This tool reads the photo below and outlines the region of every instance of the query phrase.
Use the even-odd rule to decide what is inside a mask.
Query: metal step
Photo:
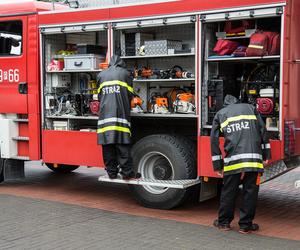
[[[169,188],[184,189],[194,185],[196,185],[200,183],[200,179],[199,178],[195,179],[177,180],[162,180],[142,179],[144,178],[129,180],[123,180],[119,175],[117,179],[110,179],[107,175],[103,175],[98,178],[99,181],[104,182],[116,183],[125,184],[137,185],[148,186],[164,187]]]
[[[17,122],[24,123],[28,123],[29,120],[27,119],[23,119],[19,118],[21,119],[15,119],[12,121]]]
[[[29,137],[17,136],[16,137],[12,137],[13,140],[22,141],[29,141]]]
[[[296,157],[291,157],[290,159],[282,160],[278,161],[267,167],[265,167],[263,176],[261,178],[261,183],[263,183],[269,181],[286,173],[300,166],[300,157],[298,156],[294,156]]]
[[[12,156],[11,159],[22,160],[27,161],[25,160],[29,160],[31,159],[27,156]]]

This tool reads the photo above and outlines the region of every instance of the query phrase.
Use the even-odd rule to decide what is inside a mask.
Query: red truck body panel
[[[300,31],[299,19],[300,9],[300,2],[296,0],[291,0],[287,6],[286,20],[284,41],[283,66],[283,82],[284,88],[283,107],[283,111],[285,119],[295,121],[296,128],[300,128],[300,83],[300,45],[299,47]],[[297,154],[300,154],[300,132],[298,129],[296,132],[296,140],[295,149]]]
[[[11,17],[1,18],[0,16],[0,21],[12,21],[19,20],[23,22],[23,50],[21,56],[9,56],[1,57],[0,64],[1,71],[0,74],[0,113],[14,113],[27,114],[28,110],[27,103],[27,96],[19,94],[18,89],[18,82],[27,82],[27,49],[26,49],[28,41],[27,32],[27,16],[21,16],[16,19],[15,17]]]
[[[214,177],[218,177],[218,176],[213,170],[212,162],[211,157],[210,141],[210,137],[208,136],[201,136],[199,137],[198,138],[198,175],[201,176]],[[282,152],[282,142],[278,140],[273,140],[271,141],[270,141],[272,152],[272,158],[270,162],[276,161],[282,159],[281,150]],[[223,138],[221,138],[220,141],[220,145],[223,146],[224,142]],[[224,156],[224,151],[223,154]]]
[[[51,131],[43,130],[43,160],[46,162],[68,164],[72,165],[99,166],[103,166],[101,146],[97,145],[97,134],[88,132],[68,131]]]
[[[49,24],[75,23],[82,22],[87,22],[103,20],[109,20],[142,18],[157,15],[172,15],[172,14],[207,11],[219,10],[227,8],[244,8],[248,6],[266,5],[271,4],[285,3],[285,1],[263,0],[247,0],[243,1],[235,0],[230,0],[222,1],[218,0],[214,1],[208,0],[180,0],[178,1],[161,3],[151,4],[142,4],[126,7],[118,7],[99,9],[91,9],[86,10],[82,9],[61,11],[57,13],[42,13],[40,16],[40,24],[44,25]],[[81,15],[78,15],[79,11]]]
[[[13,16],[25,14],[31,14],[36,13],[40,11],[47,11],[52,10],[52,3],[40,2],[39,2],[31,0],[23,1],[25,0],[21,1],[1,1],[0,6],[0,16]],[[60,9],[60,10],[68,8],[67,7],[67,6],[56,4],[55,7],[56,10]]]

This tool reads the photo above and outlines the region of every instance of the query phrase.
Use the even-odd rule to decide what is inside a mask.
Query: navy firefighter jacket
[[[98,75],[97,84],[98,82],[98,97],[100,104],[100,110],[97,133],[98,133],[98,144],[106,145],[107,144],[131,144],[130,115],[130,103],[133,92],[131,81],[131,79],[127,70],[125,62],[118,56],[112,56],[109,67]]]
[[[270,144],[266,134],[265,124],[254,106],[244,103],[239,103],[235,97],[227,94],[224,101],[225,107],[218,111],[214,118],[211,133],[211,147],[213,167],[215,171],[224,171],[224,175],[233,174],[243,172],[263,172],[263,161],[271,158]],[[224,146],[225,158],[223,159],[219,145],[219,139],[220,133],[224,135],[225,142]]]

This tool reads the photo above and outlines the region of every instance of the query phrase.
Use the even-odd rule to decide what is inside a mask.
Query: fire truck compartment
[[[202,58],[203,66],[202,70],[201,97],[201,115],[202,135],[208,134],[212,124],[213,117],[223,106],[223,100],[226,94],[231,94],[238,98],[243,102],[251,104],[255,106],[266,124],[270,138],[275,139],[280,139],[280,131],[282,130],[281,101],[281,89],[282,87],[280,59],[281,51],[279,47],[273,54],[267,51],[262,55],[258,53],[261,51],[255,51],[254,54],[250,54],[250,47],[259,47],[259,45],[254,45],[255,41],[252,40],[255,34],[263,34],[268,32],[277,35],[277,43],[280,43],[282,34],[281,29],[281,15],[274,13],[274,16],[266,18],[255,18],[227,21],[229,20],[215,21],[210,19],[206,22],[203,22],[202,41]]]
[[[136,141],[146,135],[165,132],[180,135],[187,135],[195,140],[197,133],[197,117],[196,66],[195,20],[188,17],[178,19],[180,24],[165,24],[156,19],[145,27],[136,23],[127,25],[116,23],[112,31],[113,35],[102,25],[99,31],[87,31],[89,26],[68,27],[46,28],[42,30],[43,69],[43,130],[56,131],[61,130],[83,132],[96,132],[99,104],[97,96],[97,76],[105,67],[106,62],[104,58],[114,54],[120,55],[127,65],[128,71],[132,77],[134,91],[142,99],[140,109],[132,108],[132,128],[135,134],[133,140]],[[186,94],[191,100],[182,104],[177,98],[177,94]],[[183,32],[176,32],[179,28]]]

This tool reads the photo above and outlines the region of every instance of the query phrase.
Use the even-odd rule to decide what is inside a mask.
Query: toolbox
[[[145,41],[145,55],[164,55],[168,54],[168,50],[171,49],[178,50],[182,50],[182,43],[181,41],[169,40],[155,40],[151,41]]]
[[[94,70],[99,68],[99,64],[105,61],[105,56],[98,55],[92,54],[78,54],[80,55],[76,55],[68,56],[64,57],[64,62],[65,66],[64,70]]]

